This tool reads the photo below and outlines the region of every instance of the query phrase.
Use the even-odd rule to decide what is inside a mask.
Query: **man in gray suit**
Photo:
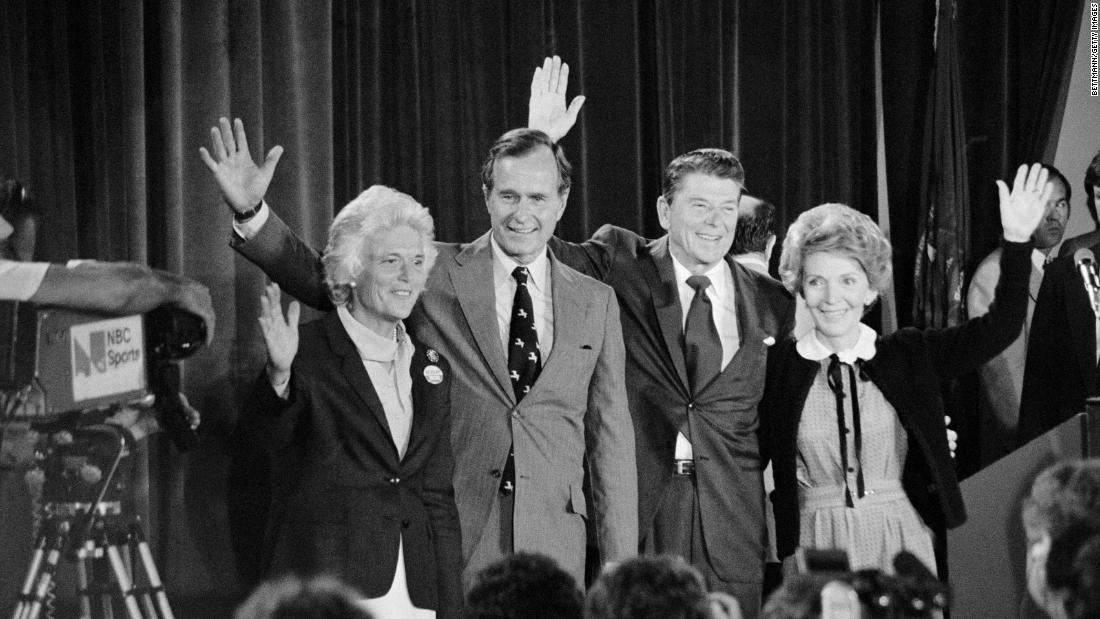
[[[450,359],[452,367],[452,439],[455,461],[454,486],[462,530],[466,588],[479,570],[508,553],[521,550],[546,554],[560,563],[579,583],[584,580],[586,520],[593,518],[601,560],[614,562],[637,553],[637,484],[633,430],[624,381],[624,348],[617,301],[612,289],[562,264],[546,246],[565,209],[569,192],[571,168],[560,147],[540,131],[521,129],[506,133],[493,146],[482,170],[483,190],[493,229],[470,244],[437,243],[439,254],[423,295],[407,322],[415,336]],[[242,123],[224,120],[213,130],[214,154],[200,150],[237,222],[233,246],[296,298],[319,309],[332,308],[322,282],[319,254],[305,244],[261,201],[282,150],[276,146],[260,168],[251,160]],[[587,461],[594,505],[590,512],[582,486]]]

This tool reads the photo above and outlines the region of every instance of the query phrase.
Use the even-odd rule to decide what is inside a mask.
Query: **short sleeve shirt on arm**
[[[23,262],[0,259],[0,300],[11,301],[26,301],[37,292],[49,267],[49,263]]]

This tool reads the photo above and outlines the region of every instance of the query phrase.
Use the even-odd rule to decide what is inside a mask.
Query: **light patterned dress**
[[[902,487],[901,478],[908,450],[907,435],[895,410],[872,382],[857,377],[855,386],[861,417],[861,456],[866,493],[862,499],[857,496],[856,468],[859,461],[856,456],[851,396],[844,398],[845,426],[848,430],[846,443],[849,471],[845,472],[842,467],[835,395],[826,382],[829,359],[820,360],[821,367],[807,396],[798,431],[797,479],[799,487],[800,538],[803,548],[847,549],[853,570],[875,568],[893,574],[893,558],[901,549],[911,552],[935,573],[935,562],[931,530],[926,527],[908,499]],[[847,364],[842,367],[845,394],[852,394]],[[851,492],[854,508],[847,507],[845,501],[845,475]]]

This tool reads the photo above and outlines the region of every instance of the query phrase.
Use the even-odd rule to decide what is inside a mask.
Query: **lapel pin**
[[[423,373],[426,380],[433,385],[442,383],[443,377],[443,372],[437,365],[429,365],[424,368]]]
[[[439,356],[438,352],[431,348],[426,349],[426,356],[429,362],[434,363],[439,362]]]
[[[768,336],[763,339],[763,344],[767,347],[769,347],[775,344],[775,340],[773,336]]]

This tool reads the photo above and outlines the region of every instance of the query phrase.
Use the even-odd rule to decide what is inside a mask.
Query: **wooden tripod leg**
[[[76,569],[78,584],[78,592],[82,617],[92,617],[92,593],[89,588],[91,583],[91,577],[94,573],[94,560],[96,549],[94,540],[89,539],[77,553]]]
[[[172,611],[157,568],[139,522],[135,522],[130,527],[129,536],[130,544],[137,549],[137,554],[149,585],[143,598],[146,606],[147,614],[151,617],[157,617],[158,609],[160,619],[175,619]],[[156,598],[156,606],[154,610],[150,594]]]
[[[30,598],[16,607],[17,619],[37,619],[40,614],[45,600],[49,592],[56,567],[66,543],[69,531],[69,523],[63,522],[58,525],[58,530],[45,556],[45,560],[37,576],[37,583]],[[18,614],[22,609],[22,615]]]
[[[105,547],[108,560],[129,619],[143,619],[141,612],[134,594],[134,587],[124,564],[121,554],[117,545],[112,544],[104,531],[101,536],[100,543]]]

